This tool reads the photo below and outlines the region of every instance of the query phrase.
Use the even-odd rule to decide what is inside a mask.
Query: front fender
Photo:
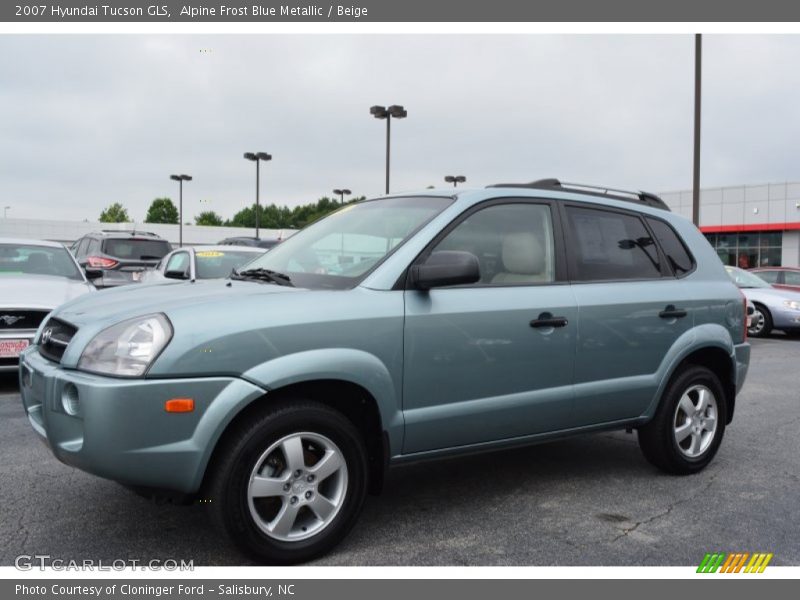
[[[656,375],[659,384],[655,394],[642,417],[647,420],[653,417],[666,387],[680,363],[693,353],[699,350],[711,348],[717,348],[724,351],[730,358],[735,379],[737,366],[736,362],[734,345],[729,332],[726,328],[717,324],[707,323],[695,327],[687,331],[677,339],[665,356],[660,365]]]
[[[244,373],[242,378],[269,391],[299,383],[320,380],[337,380],[349,382],[360,386],[369,392],[376,401],[381,418],[382,426],[388,435],[391,451],[398,451],[402,447],[403,419],[400,401],[400,377],[395,380],[387,367],[379,358],[365,351],[345,348],[328,348],[300,352],[283,356],[255,366]]]

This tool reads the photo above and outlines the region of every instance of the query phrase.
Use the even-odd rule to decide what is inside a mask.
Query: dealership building
[[[759,185],[745,185],[700,189],[700,228],[714,247],[725,264],[749,268],[760,266],[800,266],[800,183],[785,182]],[[692,219],[692,190],[659,193],[672,211]]]

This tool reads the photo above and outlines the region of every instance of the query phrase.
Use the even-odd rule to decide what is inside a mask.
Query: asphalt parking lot
[[[800,565],[800,396],[799,389],[800,342],[777,334],[767,340],[754,340],[751,368],[746,387],[738,400],[735,419],[714,462],[702,473],[688,477],[667,476],[650,467],[639,452],[634,433],[596,434],[529,448],[402,467],[391,471],[382,496],[369,498],[359,524],[343,544],[315,564],[338,565],[695,565],[707,551],[773,552],[775,565]],[[252,564],[211,527],[204,506],[180,507],[150,503],[112,482],[99,479],[59,463],[34,435],[22,411],[14,377],[1,377],[0,382],[0,437],[3,457],[0,468],[0,565],[12,565],[19,554],[46,554],[63,560],[170,559],[193,560],[195,565],[241,565]]]

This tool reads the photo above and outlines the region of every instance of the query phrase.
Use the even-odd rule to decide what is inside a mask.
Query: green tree
[[[145,220],[146,223],[172,224],[178,224],[179,220],[178,210],[170,198],[158,198],[154,199],[149,208]]]
[[[323,197],[316,202],[297,206],[293,208],[273,204],[259,206],[259,224],[261,228],[270,229],[300,229],[338,209],[342,206],[338,200],[327,197]],[[229,226],[255,228],[255,222],[256,208],[254,204],[236,213],[232,218],[224,223]],[[349,204],[363,200],[363,196],[348,201],[344,204]]]
[[[130,222],[131,220],[125,208],[119,203],[117,202],[110,205],[100,213],[99,221],[103,223],[117,223]]]
[[[223,218],[213,211],[204,211],[195,217],[195,224],[199,226],[223,226]]]

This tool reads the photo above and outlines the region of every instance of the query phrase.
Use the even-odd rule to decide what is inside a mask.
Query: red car
[[[800,268],[786,267],[761,267],[759,268],[751,269],[751,272],[775,287],[800,291]]]

